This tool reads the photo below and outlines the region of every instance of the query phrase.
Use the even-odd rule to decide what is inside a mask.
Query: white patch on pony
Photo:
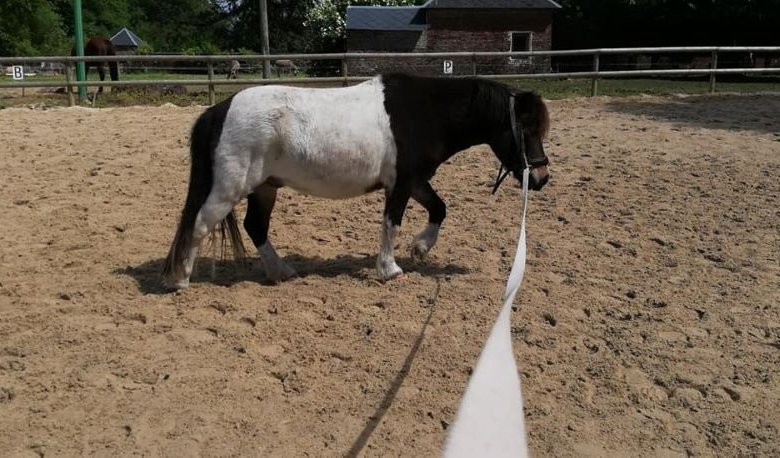
[[[260,257],[265,269],[267,277],[273,282],[277,283],[288,279],[296,275],[296,272],[279,257],[270,241],[267,240],[258,250],[258,254]]]
[[[302,193],[327,198],[348,198],[362,195],[379,187],[392,188],[395,182],[396,148],[389,117],[384,106],[384,88],[380,78],[376,78],[349,88],[319,89],[272,86],[250,88],[236,94],[226,117],[214,161],[214,183],[232,184],[237,188],[220,190],[228,196],[236,190],[243,196],[270,177]]]
[[[399,230],[399,226],[395,226],[388,217],[384,217],[381,246],[377,261],[377,268],[381,280],[386,281],[402,274],[402,269],[396,263],[394,257],[394,250],[395,238]]]
[[[413,259],[418,261],[424,259],[427,254],[437,241],[438,235],[440,228],[440,224],[428,223],[424,230],[422,231],[415,237],[411,247],[411,255]]]

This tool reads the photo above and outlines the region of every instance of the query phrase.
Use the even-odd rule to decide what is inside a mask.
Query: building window
[[[510,52],[525,52],[532,51],[532,32],[510,32]]]

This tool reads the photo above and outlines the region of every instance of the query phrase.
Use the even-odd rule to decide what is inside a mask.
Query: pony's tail
[[[220,255],[222,258],[227,251],[227,247],[226,245],[228,241],[232,250],[232,255],[234,259],[244,262],[247,255],[247,251],[243,243],[243,241],[234,210],[232,210],[219,225],[220,231]]]
[[[192,129],[190,149],[191,155],[191,165],[188,192],[177,230],[165,262],[162,273],[164,278],[170,283],[185,276],[184,267],[184,262],[188,255],[188,251],[191,245],[195,222],[200,209],[205,202],[211,190],[213,180],[211,131],[213,118],[212,110],[208,109],[197,119]]]
[[[214,138],[214,109],[210,108],[203,113],[194,124],[191,134],[191,166],[188,193],[175,236],[164,264],[162,275],[169,284],[181,279],[185,276],[184,263],[188,256],[193,239],[193,230],[198,213],[208,197],[212,187],[213,179],[212,157],[218,138]],[[234,212],[232,210],[220,224],[221,246],[223,255],[225,248],[225,240],[229,238],[235,259],[244,259],[246,252]]]

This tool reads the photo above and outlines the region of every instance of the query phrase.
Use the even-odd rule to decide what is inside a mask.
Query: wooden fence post
[[[66,91],[68,98],[68,106],[75,106],[75,98],[73,93],[73,89],[71,81],[72,81],[72,76],[73,66],[71,62],[66,62],[65,74],[66,78]]]
[[[598,76],[594,76],[592,79],[591,96],[598,96]],[[593,72],[599,72],[600,62],[600,57],[599,53],[595,53],[593,61]]]
[[[209,105],[215,105],[215,94],[213,82],[214,76],[214,68],[212,62],[208,62],[208,97]]]
[[[709,92],[714,94],[716,85],[716,73],[710,73],[709,84]],[[717,50],[713,50],[711,57],[711,69],[713,70],[717,69],[718,54]]]

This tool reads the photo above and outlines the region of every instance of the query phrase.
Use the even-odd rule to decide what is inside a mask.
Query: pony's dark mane
[[[473,113],[492,123],[502,123],[509,122],[509,98],[511,94],[511,90],[505,85],[495,81],[473,78],[465,78],[464,81],[473,86],[472,110],[479,111]]]
[[[528,129],[533,132],[540,138],[544,138],[548,134],[550,126],[549,112],[542,98],[534,92],[530,91],[523,91],[515,92],[507,85],[497,82],[489,80],[474,78],[466,78],[473,81],[479,88],[480,97],[475,100],[474,108],[479,107],[488,107],[488,113],[483,113],[483,115],[489,115],[491,120],[498,124],[508,122],[508,99],[510,94],[516,94],[522,96],[529,96],[532,100],[529,115],[526,120]]]

